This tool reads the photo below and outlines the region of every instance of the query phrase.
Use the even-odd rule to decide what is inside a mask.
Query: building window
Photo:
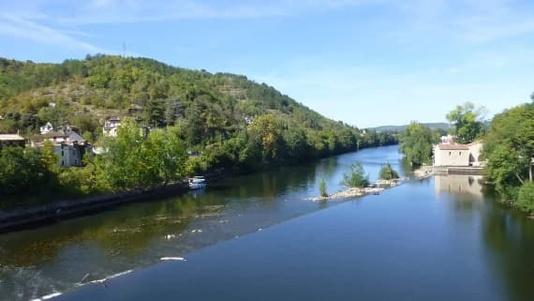
[[[462,152],[459,152],[460,157],[462,154]]]
[[[449,156],[451,156],[452,152],[449,152]]]

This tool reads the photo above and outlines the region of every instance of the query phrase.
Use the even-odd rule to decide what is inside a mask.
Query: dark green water
[[[330,192],[337,190],[343,174],[352,162],[360,160],[373,179],[381,163],[388,161],[401,170],[396,147],[383,147],[340,156],[304,166],[293,167],[228,179],[210,187],[206,192],[124,206],[99,214],[61,222],[43,228],[0,235],[0,297],[7,300],[30,299],[56,292],[71,291],[58,298],[73,300],[177,300],[450,300],[534,300],[534,221],[495,203],[489,195],[484,195],[478,178],[463,176],[438,177],[419,182],[410,182],[379,195],[338,203],[315,203],[306,199],[317,195],[320,178],[326,178]],[[133,273],[107,281],[106,285],[90,284],[72,291],[80,282],[87,282],[132,269]],[[160,257],[185,257],[187,261],[160,263]]]

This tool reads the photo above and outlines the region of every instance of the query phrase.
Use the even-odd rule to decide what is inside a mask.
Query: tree
[[[401,135],[400,140],[400,150],[405,155],[405,159],[413,165],[419,166],[419,165],[431,163],[432,155],[432,146],[434,142],[437,142],[438,138],[433,135],[432,131],[427,127],[416,122],[412,122]]]
[[[150,183],[153,187],[160,184],[164,185],[182,178],[184,174],[184,167],[186,156],[185,149],[181,140],[180,140],[175,128],[168,128],[167,131],[160,129],[151,131],[147,138],[143,143],[143,157],[147,167],[144,183]]]
[[[521,209],[525,211],[530,213],[534,213],[534,182],[530,182],[523,184],[520,189],[518,195],[517,206]]]
[[[181,117],[183,117],[184,110],[182,104],[178,101],[180,100],[169,100],[171,101],[167,101],[167,105],[165,109],[165,123],[169,125],[174,125],[177,119]]]
[[[282,134],[283,126],[281,120],[272,114],[268,114],[257,117],[249,127],[249,132],[253,139],[258,139],[262,149],[263,160],[267,162],[281,159],[283,144]]]
[[[368,177],[361,163],[359,162],[355,162],[357,163],[352,164],[350,168],[350,171],[344,175],[343,184],[348,187],[357,187],[359,188],[366,187],[369,183]]]
[[[398,179],[399,177],[398,173],[395,171],[389,163],[387,163],[380,169],[379,174],[379,178],[385,180],[389,180]]]
[[[508,191],[514,187],[518,187],[528,181],[532,182],[532,161],[534,157],[534,104],[525,104],[520,106],[513,108],[495,116],[485,137],[484,142],[483,154],[487,161],[487,167],[486,171],[488,178],[501,192]],[[506,195],[509,198],[514,196]]]
[[[165,123],[166,118],[165,117],[165,110],[163,101],[159,99],[155,99],[149,101],[145,107],[145,120],[148,126],[155,128],[162,127]]]
[[[54,173],[58,173],[59,171],[58,157],[55,153],[55,149],[53,144],[51,141],[47,140],[48,141],[45,141],[41,150],[41,161],[44,167],[45,166],[48,170],[49,171]]]
[[[26,194],[37,191],[46,181],[49,175],[37,150],[29,148],[26,149],[18,147],[5,147],[0,150],[0,195],[21,194]]]
[[[100,157],[95,163],[105,177],[105,179],[111,189],[116,190],[126,190],[137,186],[143,183],[146,178],[147,161],[145,160],[142,147],[144,138],[136,123],[131,119],[125,118],[122,122],[118,130],[118,136],[114,139],[105,140],[104,147],[108,151]],[[150,185],[151,180],[148,179]]]
[[[471,143],[482,134],[483,130],[483,124],[481,120],[482,114],[484,108],[475,108],[474,104],[470,102],[467,102],[462,105],[457,107],[453,110],[447,114],[447,119],[454,125],[453,132],[457,138],[458,142],[463,143]]]

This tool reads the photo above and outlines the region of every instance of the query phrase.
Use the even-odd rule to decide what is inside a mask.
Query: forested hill
[[[21,122],[3,124],[2,132],[18,129],[26,131],[35,131],[37,125],[50,120],[55,126],[68,122],[79,126],[85,130],[93,130],[84,126],[85,122],[96,125],[99,120],[112,115],[125,116],[129,114],[139,115],[148,124],[156,126],[184,121],[192,122],[191,118],[201,117],[199,133],[214,135],[232,131],[244,124],[246,119],[269,113],[276,114],[311,129],[341,129],[346,127],[326,119],[269,86],[255,83],[242,76],[224,73],[211,74],[205,71],[188,70],[174,67],[146,58],[125,58],[117,56],[102,56],[98,55],[81,60],[67,60],[60,64],[40,64],[0,59],[0,112],[7,117],[20,114]],[[81,122],[77,117],[80,113],[92,119]],[[50,103],[55,103],[57,107],[53,110],[48,108]],[[194,116],[195,111],[201,111],[201,116]],[[13,116],[12,120],[19,121],[19,116]]]
[[[38,150],[28,149],[24,152],[10,148],[0,149],[0,194],[21,194],[38,191],[66,191],[87,193],[117,191],[154,186],[181,180],[184,176],[220,170],[250,171],[259,169],[266,165],[285,164],[323,157],[364,147],[396,143],[396,137],[390,134],[367,131],[363,133],[356,128],[324,117],[265,84],[259,84],[238,75],[189,70],[174,67],[149,59],[98,55],[88,57],[84,60],[67,60],[60,64],[47,64],[0,59],[0,133],[19,133],[30,139],[39,134],[39,127],[49,122],[55,127],[68,125],[77,129],[90,143],[102,146],[107,152],[101,156],[89,157],[85,167],[58,169],[49,148]],[[103,122],[110,116],[118,116],[124,119],[117,139],[101,139]],[[151,128],[150,132],[142,140],[140,126]]]
[[[81,60],[67,60],[60,64],[37,63],[0,59],[0,116],[0,133],[12,133],[18,131],[27,136],[38,133],[39,127],[49,121],[56,127],[68,124],[77,128],[87,140],[98,144],[104,119],[111,116],[131,117],[141,125],[153,128],[175,126],[190,150],[203,152],[208,148],[215,149],[219,152],[229,152],[228,148],[241,150],[253,148],[250,143],[257,146],[262,153],[262,162],[275,161],[284,161],[329,155],[355,149],[361,147],[395,143],[391,135],[369,132],[364,135],[355,127],[328,119],[265,84],[259,84],[239,75],[182,69],[145,58],[130,58],[118,56],[98,55]],[[229,160],[235,162],[236,158]]]

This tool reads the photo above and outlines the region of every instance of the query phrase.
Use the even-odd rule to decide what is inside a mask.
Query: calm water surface
[[[437,177],[419,182],[413,181],[379,195],[344,202],[316,203],[307,199],[318,195],[318,183],[324,177],[330,192],[338,191],[342,175],[355,160],[361,161],[373,180],[381,164],[389,162],[402,172],[396,147],[383,147],[335,157],[311,164],[227,179],[212,186],[204,193],[188,194],[174,198],[127,205],[103,213],[61,222],[42,228],[0,235],[0,298],[10,300],[35,298],[58,291],[70,291],[80,284],[132,269],[133,273],[107,281],[106,285],[87,285],[59,298],[78,300],[155,300],[159,299],[210,300],[353,300],[534,300],[534,221],[496,204],[483,189],[480,178],[464,176]],[[160,257],[184,256],[187,262],[160,262]]]

